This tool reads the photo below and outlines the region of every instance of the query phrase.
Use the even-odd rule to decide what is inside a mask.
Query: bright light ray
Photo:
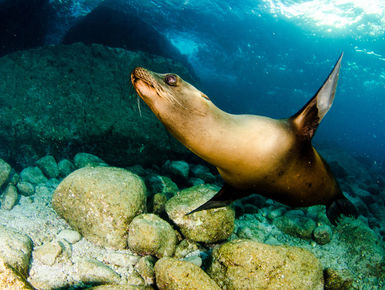
[[[306,23],[326,28],[326,31],[333,31],[333,29],[354,28],[360,31],[366,31],[372,35],[379,35],[385,32],[385,0],[312,0],[308,1],[278,0],[263,0],[268,9],[276,16],[282,15],[288,18],[300,18]]]

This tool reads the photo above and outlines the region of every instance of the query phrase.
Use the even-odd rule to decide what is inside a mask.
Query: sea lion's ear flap
[[[290,119],[297,129],[299,135],[303,135],[305,138],[310,140],[313,136],[319,124],[330,108],[333,102],[336,90],[339,74],[341,62],[343,54],[342,53],[338,60],[333,69],[326,80],[322,86],[311,100],[298,112],[293,116]]]

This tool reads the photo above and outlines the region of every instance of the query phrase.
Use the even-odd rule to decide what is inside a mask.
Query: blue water
[[[236,113],[261,114],[279,118],[285,118],[296,112],[320,87],[341,52],[344,54],[337,94],[332,108],[322,122],[313,141],[315,145],[333,144],[338,145],[360,155],[368,157],[374,162],[383,162],[385,158],[385,11],[385,1],[372,1],[355,0],[335,1],[320,0],[302,1],[277,0],[254,1],[249,0],[237,1],[210,1],[206,0],[184,1],[126,1],[128,5],[159,31],[164,34],[186,55],[193,66],[199,79],[199,88],[203,91],[222,109]]]
[[[57,44],[72,25],[103,2],[120,2],[121,9],[132,12],[168,39],[187,59],[195,72],[196,80],[195,85],[204,92],[222,109],[234,113],[244,113],[265,115],[277,118],[289,117],[302,107],[314,94],[322,84],[341,52],[344,52],[339,84],[334,104],[322,122],[313,141],[315,146],[329,145],[342,147],[379,164],[385,162],[385,38],[385,2],[381,0],[258,0],[120,0],[65,0],[35,0],[44,10],[39,9],[41,23],[48,21],[49,27],[38,27],[41,32],[46,30],[45,44]],[[31,45],[38,46],[40,42],[29,39]],[[166,55],[173,59],[174,50],[170,50]],[[13,2],[9,0],[0,0],[0,4]],[[31,13],[27,8],[19,13]],[[37,25],[36,16],[31,24]],[[26,48],[23,42],[19,48]],[[33,38],[34,34],[25,36]]]

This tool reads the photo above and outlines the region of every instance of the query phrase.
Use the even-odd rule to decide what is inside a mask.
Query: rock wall
[[[18,52],[0,58],[0,144],[0,157],[6,159],[16,167],[29,165],[40,156],[50,153],[58,158],[69,157],[79,151],[95,153],[111,164],[123,166],[133,164],[148,164],[184,155],[187,151],[169,135],[147,106],[142,102],[140,115],[136,98],[130,82],[130,72],[136,66],[142,66],[158,72],[175,72],[191,83],[192,78],[187,70],[180,64],[172,60],[143,53],[111,48],[95,44],[88,46],[79,44],[53,46]]]

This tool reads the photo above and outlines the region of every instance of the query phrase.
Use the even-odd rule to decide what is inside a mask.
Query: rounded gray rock
[[[330,242],[333,233],[331,227],[327,225],[321,225],[317,227],[316,227],[313,232],[313,237],[316,242],[321,245],[324,245]]]
[[[220,290],[219,286],[199,267],[189,262],[184,261],[180,261],[176,259],[172,258],[163,258],[158,260],[155,266],[156,283],[159,289],[164,290],[196,289],[215,290]]]
[[[54,157],[50,155],[48,155],[43,157],[36,162],[36,164],[48,178],[54,178],[58,177],[59,173],[58,165]]]
[[[142,214],[133,219],[129,226],[128,245],[131,250],[141,255],[152,255],[160,258],[174,255],[177,240],[175,232],[169,223],[168,223],[156,215],[152,214]]]
[[[279,228],[283,232],[290,235],[298,237],[304,239],[311,239],[313,231],[316,226],[316,222],[311,219],[302,215],[303,211],[301,215],[287,214],[291,212],[289,211],[284,215],[273,220],[273,224]]]
[[[1,198],[1,207],[2,209],[11,210],[17,202],[18,198],[18,194],[17,190],[15,186],[11,184],[9,184],[5,190]]]
[[[71,161],[67,159],[62,159],[58,164],[59,175],[62,177],[66,177],[67,176],[75,170],[75,166]]]
[[[199,242],[212,243],[227,239],[231,234],[234,228],[235,212],[229,207],[224,207],[200,211],[187,215],[189,213],[209,200],[217,193],[218,189],[217,187],[210,185],[198,185],[183,190],[170,199],[166,204],[166,211],[171,220],[179,227],[182,233],[187,238]]]
[[[7,181],[10,175],[12,169],[10,165],[4,161],[5,160],[0,159],[0,187]]]
[[[74,158],[74,163],[77,168],[89,167],[106,166],[108,165],[100,158],[95,155],[88,153],[77,153]]]
[[[16,184],[17,188],[21,195],[28,196],[30,196],[34,194],[35,193],[35,189],[34,185],[28,182],[25,182],[21,181]]]
[[[28,167],[24,169],[23,169],[20,174],[20,177],[23,182],[27,182],[31,183],[35,185],[40,183],[44,183],[48,181],[47,177],[46,177],[40,169],[39,167]]]
[[[52,205],[55,211],[69,223],[72,227],[83,235],[87,239],[99,245],[120,249],[127,248],[127,229],[133,218],[145,211],[146,205],[146,188],[142,179],[138,176],[126,170],[120,168],[106,167],[85,167],[75,171],[65,178],[59,185],[55,191],[52,200]]]
[[[169,170],[172,174],[186,178],[188,177],[190,169],[190,167],[188,163],[184,161],[171,161],[168,167]]]

